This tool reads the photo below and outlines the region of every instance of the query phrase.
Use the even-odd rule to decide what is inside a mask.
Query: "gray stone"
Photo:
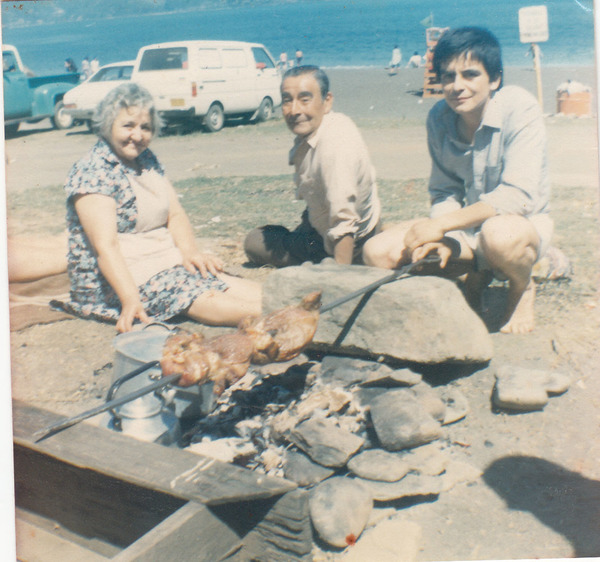
[[[284,474],[286,478],[295,482],[300,486],[307,487],[318,483],[326,479],[334,473],[333,469],[326,468],[314,462],[305,454],[294,451],[287,451],[285,455],[284,464]]]
[[[416,474],[408,474],[404,478],[396,482],[385,482],[362,479],[357,479],[366,486],[372,494],[374,500],[379,501],[390,501],[406,497],[434,495],[439,495],[443,489],[444,482],[441,477]]]
[[[445,472],[441,477],[442,481],[442,491],[447,491],[459,483],[468,483],[473,482],[480,478],[482,474],[482,471],[473,465],[459,461],[451,461],[447,466]]]
[[[386,366],[383,366],[376,371],[371,373],[368,377],[362,384],[364,386],[389,387],[403,387],[416,385],[421,382],[422,378],[420,374],[414,372],[407,368],[393,370]]]
[[[425,475],[435,476],[440,474],[445,471],[451,459],[441,450],[440,444],[434,442],[406,451],[399,453],[400,459],[408,465],[410,470]]]
[[[370,412],[376,434],[385,449],[395,451],[418,446],[438,439],[443,435],[441,424],[432,417],[408,389],[391,390],[376,398],[372,403]]]
[[[441,398],[446,405],[445,414],[442,423],[444,425],[454,423],[466,417],[469,411],[469,404],[465,396],[456,388],[446,388],[441,391]]]
[[[432,417],[440,422],[444,420],[446,407],[445,404],[440,397],[437,391],[427,384],[423,382],[413,386],[409,389],[415,396],[419,402]]]
[[[297,425],[291,432],[290,438],[292,442],[307,454],[316,462],[327,467],[343,467],[348,460],[364,444],[364,439],[340,428],[330,419],[316,419],[312,418]]]
[[[381,286],[364,301],[359,297],[322,314],[312,345],[314,349],[328,350],[366,357],[384,356],[404,361],[433,364],[446,362],[477,363],[490,361],[493,353],[492,340],[483,322],[469,306],[457,286],[450,280],[429,276],[406,278]],[[307,294],[317,289],[323,290],[322,302],[326,304],[388,275],[389,271],[363,266],[343,266],[333,263],[281,268],[270,274],[265,281],[263,303],[266,312],[297,302]],[[360,302],[362,309],[357,309]]]
[[[319,376],[324,383],[336,383],[348,387],[354,384],[363,382],[369,378],[373,372],[377,372],[381,367],[389,369],[390,368],[373,361],[368,361],[349,357],[325,356],[322,361],[321,370]]]
[[[406,475],[410,469],[409,465],[402,461],[398,454],[388,452],[381,449],[371,449],[362,452],[350,459],[348,463],[348,469],[354,474],[362,478],[381,481],[392,482],[398,481]]]
[[[496,381],[492,397],[493,403],[498,407],[512,410],[527,411],[542,410],[549,401],[549,396],[564,393],[570,385],[570,378],[564,374],[542,370],[525,368],[511,365],[502,365],[496,371]]]
[[[309,509],[312,523],[320,538],[329,544],[336,547],[344,547],[358,539],[366,525],[373,507],[373,500],[368,488],[355,480],[342,477],[333,477],[321,483],[312,491],[309,501]]]

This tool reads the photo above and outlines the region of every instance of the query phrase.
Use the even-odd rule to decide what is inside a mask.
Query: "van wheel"
[[[63,102],[59,100],[56,104],[54,108],[54,114],[51,119],[53,126],[57,129],[67,129],[72,127],[74,122],[73,117],[65,112]]]
[[[214,103],[216,104],[211,105],[205,117],[203,122],[206,129],[210,132],[218,132],[223,128],[225,119],[223,109],[220,104]]]
[[[272,118],[273,114],[273,103],[271,99],[266,97],[262,101],[258,110],[256,120],[259,122],[263,122],[268,120]]]

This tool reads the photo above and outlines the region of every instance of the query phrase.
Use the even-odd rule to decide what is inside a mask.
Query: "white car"
[[[63,99],[64,111],[76,120],[84,121],[90,126],[91,119],[94,111],[97,105],[109,91],[123,83],[130,80],[135,61],[123,61],[102,66],[101,68],[88,79],[66,93]]]

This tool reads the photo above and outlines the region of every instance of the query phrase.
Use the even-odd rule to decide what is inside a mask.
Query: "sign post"
[[[543,97],[541,73],[541,63],[539,42],[543,42],[547,41],[549,36],[547,8],[544,4],[539,6],[532,6],[519,9],[519,23],[520,41],[523,43],[530,43],[534,67],[536,74],[538,100],[543,111]]]

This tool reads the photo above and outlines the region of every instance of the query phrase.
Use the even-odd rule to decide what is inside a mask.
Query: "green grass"
[[[198,237],[240,240],[254,227],[266,224],[281,224],[293,229],[298,223],[305,204],[294,200],[295,190],[292,175],[270,177],[254,176],[243,177],[195,178],[177,182],[175,186]],[[555,222],[554,244],[563,250],[573,262],[574,274],[571,281],[544,283],[539,287],[539,302],[547,304],[556,311],[595,299],[598,285],[598,265],[600,257],[600,240],[598,234],[598,195],[595,188],[572,186],[554,186],[551,211]],[[8,214],[11,234],[55,234],[64,230],[65,203],[62,186],[50,186],[19,192],[13,191],[7,194]],[[427,216],[429,204],[425,179],[400,181],[382,180],[378,182],[383,208],[383,219],[387,224],[419,216]]]
[[[178,182],[176,188],[195,228],[200,236],[237,237],[244,234],[254,227],[266,224],[281,224],[290,228],[297,225],[305,205],[303,201],[294,201],[295,189],[291,175],[270,177],[195,178]],[[427,212],[428,199],[426,193],[426,184],[424,180],[411,180],[407,181],[379,181],[380,198],[385,202],[384,217],[385,222],[396,222]]]

